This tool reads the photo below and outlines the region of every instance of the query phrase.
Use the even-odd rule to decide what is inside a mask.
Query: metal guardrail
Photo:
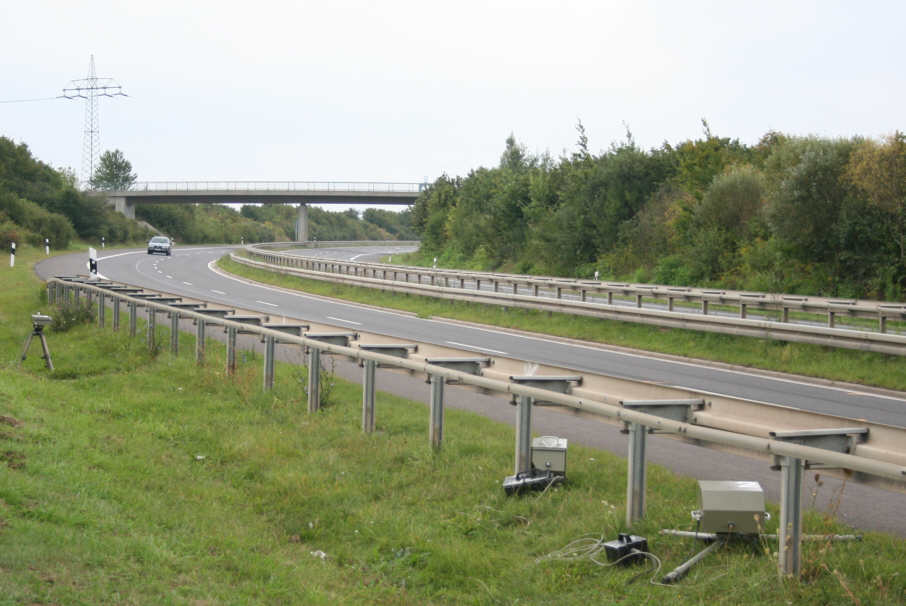
[[[531,437],[531,410],[534,402],[545,402],[628,424],[631,429],[627,495],[627,522],[631,524],[644,515],[645,473],[644,435],[651,429],[693,440],[777,457],[783,472],[784,497],[781,504],[779,567],[786,574],[799,574],[799,557],[802,471],[807,461],[888,479],[900,484],[906,482],[906,466],[824,447],[813,447],[778,437],[766,438],[697,425],[695,416],[688,413],[672,418],[651,413],[656,402],[614,402],[614,396],[580,397],[572,394],[567,383],[576,382],[576,377],[536,377],[561,386],[534,387],[522,377],[512,377],[507,381],[476,374],[441,365],[383,353],[365,348],[337,344],[321,335],[299,336],[265,326],[263,320],[234,314],[232,320],[229,310],[205,308],[206,303],[188,304],[151,293],[140,293],[113,283],[58,277],[47,280],[49,303],[78,301],[83,292],[97,298],[98,326],[104,327],[108,298],[113,307],[113,328],[119,329],[121,302],[128,305],[130,334],[136,335],[137,308],[147,309],[147,338],[149,349],[156,346],[156,320],[159,313],[166,313],[171,320],[170,343],[172,352],[178,353],[179,319],[192,319],[196,324],[196,361],[204,361],[206,325],[221,326],[228,332],[226,362],[228,374],[236,371],[236,335],[242,333],[259,335],[264,341],[264,389],[273,388],[276,344],[301,345],[309,354],[309,380],[308,406],[311,413],[319,408],[319,372],[321,354],[338,354],[361,362],[364,367],[363,402],[363,432],[374,431],[374,398],[375,376],[377,367],[398,368],[427,375],[431,382],[431,410],[429,429],[432,445],[439,448],[442,434],[443,384],[453,382],[519,398],[515,471],[522,472],[527,464],[525,445]],[[696,402],[670,400],[668,408],[684,405],[698,406]],[[861,428],[847,428],[839,431],[864,433]],[[827,431],[813,432],[825,436]]]
[[[313,258],[274,252],[252,245],[245,248],[249,254],[262,260],[258,262],[232,254],[231,258],[238,263],[282,271],[310,278],[435,297],[580,315],[678,328],[847,348],[902,356],[906,355],[906,335],[886,331],[888,319],[906,320],[906,305],[724,291],[516,276]],[[877,318],[879,331],[859,330],[834,326],[838,315]],[[827,326],[789,322],[789,310],[826,313]],[[739,311],[737,317],[708,313],[711,304],[736,305]],[[748,317],[752,309],[781,311],[780,321]],[[702,308],[699,313],[673,305],[677,301],[697,301]],[[635,306],[613,304],[614,295],[635,297]],[[642,306],[645,300],[667,300],[666,310]],[[607,303],[595,301],[592,295],[605,295]],[[481,290],[482,281],[491,285],[489,290]],[[574,298],[563,297],[568,291],[577,294]],[[519,294],[521,288],[530,290],[531,294]],[[474,283],[476,288],[466,288],[467,281]]]
[[[407,182],[369,182],[345,181],[215,181],[151,181],[135,182],[126,190],[105,192],[112,196],[128,192],[208,192],[212,191],[241,192],[253,191],[260,192],[315,192],[382,193],[417,193],[422,191],[428,184]]]

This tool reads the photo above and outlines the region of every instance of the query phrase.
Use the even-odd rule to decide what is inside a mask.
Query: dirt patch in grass
[[[20,469],[24,467],[25,463],[25,455],[14,451],[6,451],[0,455],[0,461],[5,462],[10,469]]]

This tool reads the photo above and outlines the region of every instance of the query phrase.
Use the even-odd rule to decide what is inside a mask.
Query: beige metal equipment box
[[[756,534],[764,531],[765,520],[769,517],[766,513],[763,489],[757,481],[717,481],[699,480],[699,511],[693,512],[693,516],[700,521],[701,532],[722,533]]]
[[[555,475],[565,476],[566,461],[567,439],[554,436],[542,436],[532,439],[532,454],[531,452],[532,465],[535,469],[541,472],[550,472]]]

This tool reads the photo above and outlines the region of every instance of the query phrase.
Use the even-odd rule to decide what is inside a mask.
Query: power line
[[[92,179],[99,155],[100,147],[98,104],[98,97],[105,97],[128,96],[122,91],[122,87],[111,78],[100,78],[96,76],[94,58],[93,53],[90,57],[88,74],[86,78],[71,81],[71,86],[63,89],[61,97],[68,99],[82,99],[86,100],[83,140],[82,173],[82,180],[87,183]]]
[[[54,97],[34,98],[24,99],[0,100],[0,104],[22,103],[33,102],[45,101],[66,98],[62,95]]]

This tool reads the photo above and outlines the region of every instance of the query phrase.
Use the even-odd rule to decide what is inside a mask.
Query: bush
[[[50,328],[55,332],[65,332],[79,325],[92,323],[94,317],[93,306],[87,303],[75,303],[65,304],[56,308]]]

